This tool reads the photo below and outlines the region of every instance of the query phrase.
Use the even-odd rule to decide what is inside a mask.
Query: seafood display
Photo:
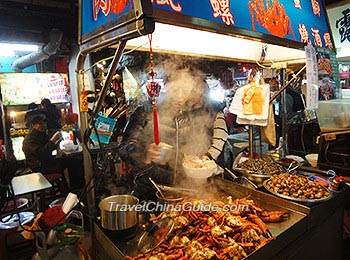
[[[233,199],[230,195],[225,202],[220,201],[188,200],[181,203],[184,209],[164,211],[156,217],[150,220],[154,221],[171,216],[174,220],[174,226],[173,231],[167,240],[151,252],[146,254],[140,254],[133,258],[129,256],[124,257],[124,260],[131,259],[150,259],[154,260],[161,259],[235,259],[243,259],[275,238],[266,225],[267,222],[280,222],[289,217],[289,212],[275,211],[269,212],[257,206],[253,200],[246,199]],[[216,206],[216,210],[192,210],[189,205],[200,207],[206,207],[209,205]],[[230,206],[234,206],[237,210],[226,210]]]
[[[266,29],[270,34],[283,38],[290,33],[295,41],[295,36],[288,15],[286,14],[284,6],[280,4],[278,0],[266,0],[266,7],[264,1],[265,0],[251,0],[248,4],[252,20],[252,30],[254,31],[256,30],[255,23],[256,22],[262,27]]]
[[[263,175],[269,175],[278,174],[284,172],[284,170],[283,166],[277,163],[271,158],[267,157],[268,158],[260,159],[251,159],[241,162],[237,167],[240,169],[252,172]]]
[[[291,198],[297,200],[320,200],[328,198],[330,196],[330,192],[321,185],[309,180],[305,177],[293,174],[280,174],[271,176],[270,180],[266,181],[264,185],[267,190],[275,194],[283,196],[286,198]]]
[[[320,72],[326,72],[327,74],[331,75],[333,71],[331,65],[330,61],[328,59],[321,57],[318,61],[318,68]]]

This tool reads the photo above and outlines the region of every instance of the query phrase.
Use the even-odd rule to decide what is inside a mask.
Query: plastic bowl
[[[312,167],[317,167],[318,158],[318,154],[314,153],[312,154],[307,154],[305,157],[306,160],[310,163]]]
[[[201,181],[205,182],[207,178],[212,176],[217,170],[217,166],[215,162],[211,163],[213,164],[208,164],[207,167],[203,167],[199,168],[191,167],[186,163],[183,163],[183,168],[186,175],[188,177],[197,181]]]

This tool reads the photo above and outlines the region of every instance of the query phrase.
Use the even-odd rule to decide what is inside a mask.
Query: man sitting
[[[25,155],[26,159],[26,164],[32,171],[36,172],[40,172],[44,174],[53,173],[63,173],[63,168],[58,163],[54,161],[54,157],[52,154],[53,151],[57,149],[61,137],[59,132],[56,133],[50,138],[47,131],[46,119],[40,116],[37,116],[32,119],[30,129],[28,135],[24,139],[22,149]]]
[[[51,138],[47,133],[47,126],[46,119],[40,116],[38,116],[33,118],[29,134],[24,139],[22,149],[26,158],[26,165],[34,172],[40,172],[44,174],[59,173],[63,175],[64,169],[68,169],[69,182],[71,190],[81,189],[84,185],[83,172],[83,163],[81,159],[77,158],[55,158],[51,153],[58,148],[61,138],[61,134],[57,131]]]

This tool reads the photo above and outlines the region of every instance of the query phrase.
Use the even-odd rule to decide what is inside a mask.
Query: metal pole
[[[80,127],[84,142],[83,143],[83,151],[84,171],[84,175],[85,183],[90,185],[85,189],[89,192],[86,193],[87,199],[89,215],[95,217],[96,212],[95,197],[94,183],[93,176],[93,165],[91,156],[89,152],[90,146],[90,142],[89,138],[85,144],[85,137],[89,137],[91,132],[91,128],[94,121],[94,116],[97,115],[101,108],[108,89],[111,83],[112,78],[116,71],[117,66],[121,58],[123,52],[126,45],[126,41],[121,41],[119,46],[112,61],[111,66],[108,72],[105,83],[102,89],[99,97],[94,108],[92,117],[89,118],[88,112],[84,112],[80,111],[81,127]],[[76,74],[78,90],[78,93],[81,94],[83,89],[83,80],[81,76],[84,69],[84,64],[86,57],[86,52],[80,52],[77,57]],[[91,230],[93,230],[93,222],[91,222],[90,225]]]
[[[303,72],[306,67],[306,65],[304,65],[303,68],[302,68],[297,72],[298,73],[294,75],[294,78],[287,82],[286,83],[286,84],[281,87],[271,98],[269,103],[272,104],[275,99],[292,83],[299,75],[302,71]]]
[[[114,75],[116,71],[117,67],[122,55],[126,45],[126,40],[122,41],[121,41],[116,51],[109,70],[106,77],[105,83],[101,90],[101,92],[93,111],[93,116],[96,116],[99,111],[101,110],[103,102],[106,96],[108,90],[111,84],[112,78]]]
[[[286,93],[285,89],[287,88],[283,88],[284,90],[281,94],[281,135],[283,138],[283,146],[282,148],[285,156],[287,153],[287,139],[286,141],[287,136],[286,117]],[[281,86],[285,86],[286,84],[286,68],[282,68],[280,73],[281,77]]]
[[[249,158],[252,159],[254,158],[254,143],[253,130],[253,126],[251,125],[249,125]]]
[[[84,112],[79,109],[80,119],[80,127],[81,135],[83,139],[82,145],[83,151],[84,177],[85,183],[90,185],[86,188],[87,191],[86,196],[87,200],[87,204],[89,215],[95,218],[96,211],[95,202],[95,196],[93,176],[93,166],[91,157],[89,152],[90,144],[89,139],[86,144],[84,138],[84,134],[86,133],[86,129],[88,129],[88,112]],[[78,97],[82,93],[83,87],[83,80],[80,73],[84,68],[84,64],[86,57],[86,55],[80,52],[79,53],[77,59],[76,72],[76,76],[78,91]],[[90,226],[90,230],[93,230],[93,221],[88,222]]]

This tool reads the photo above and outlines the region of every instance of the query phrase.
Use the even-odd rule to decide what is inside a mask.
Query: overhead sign
[[[290,40],[297,42],[314,44],[315,46],[333,48],[333,44],[330,32],[326,18],[326,14],[322,0],[256,0],[239,0],[241,1],[228,0],[152,0],[154,8],[159,10],[201,19],[234,28],[238,28]],[[167,19],[167,15],[160,14],[163,21]],[[187,19],[191,24],[196,19]],[[158,15],[155,10],[156,20]],[[260,34],[256,38],[262,38]]]
[[[126,34],[122,37],[127,37],[128,35],[136,33],[136,35],[144,35],[151,32],[154,28],[151,21],[151,24],[145,24],[143,19],[150,19],[152,12],[152,6],[150,0],[142,1],[144,0],[79,0],[80,9],[80,37],[79,42],[83,44],[98,37],[104,36],[105,39],[113,36],[113,34],[107,34],[119,29],[119,34]],[[121,31],[120,28],[124,28]]]
[[[350,57],[350,4],[344,4],[346,5],[339,6],[328,10],[328,15],[334,41],[337,52],[337,58],[346,57]]]
[[[3,98],[4,105],[27,105],[33,102],[39,104],[43,98],[48,98],[53,103],[62,103],[69,102],[69,96],[70,90],[68,84],[68,75],[60,73],[0,73],[0,82]]]

